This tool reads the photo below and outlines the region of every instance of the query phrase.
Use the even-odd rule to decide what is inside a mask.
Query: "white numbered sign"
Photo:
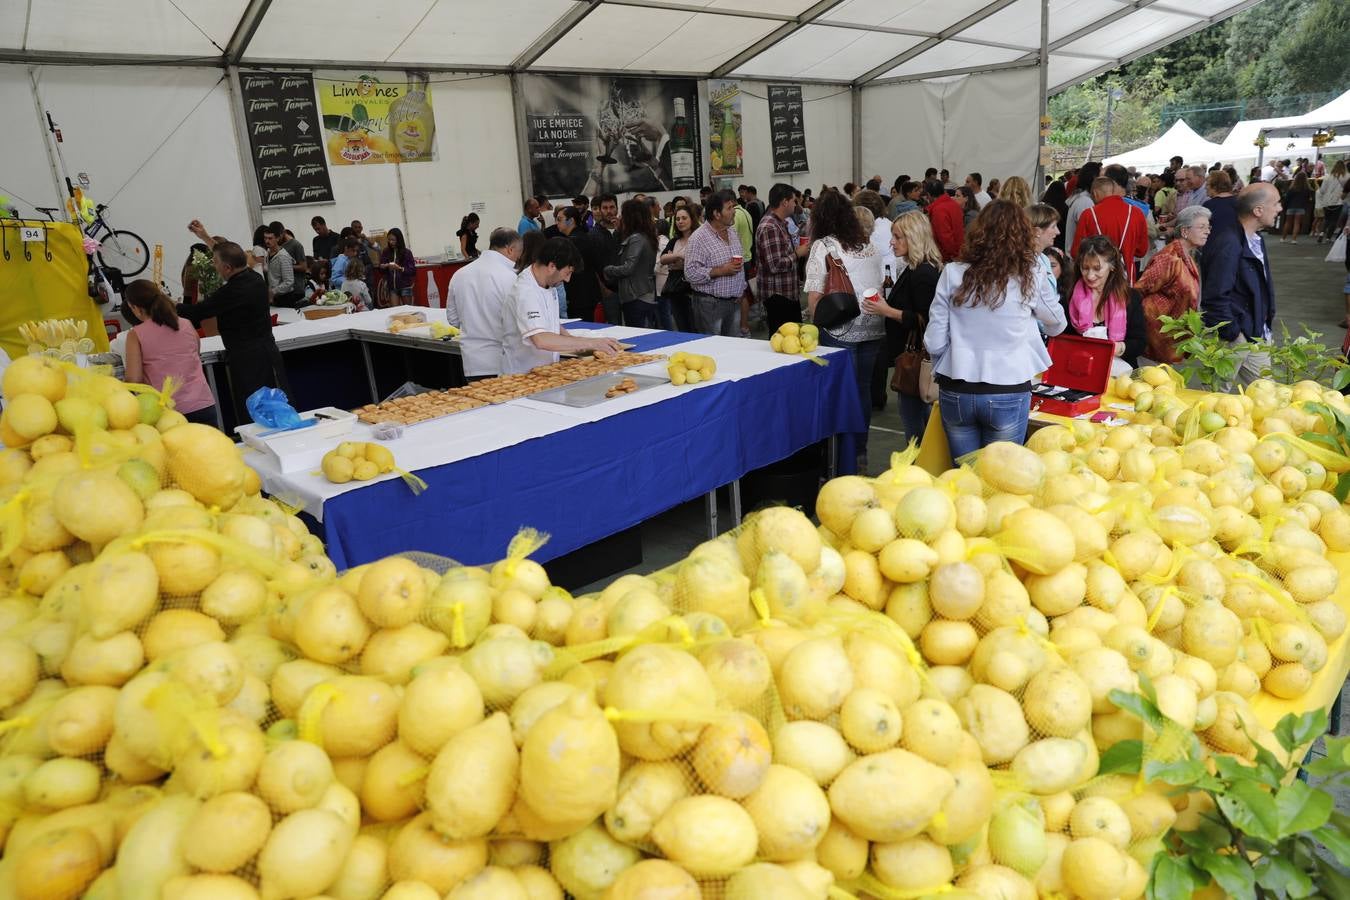
[[[45,239],[45,229],[42,227],[35,227],[23,226],[21,229],[21,240],[26,243],[31,242],[43,242]]]

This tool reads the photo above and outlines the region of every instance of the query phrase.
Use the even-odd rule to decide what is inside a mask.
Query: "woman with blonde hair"
[[[899,216],[891,225],[891,247],[897,260],[904,263],[884,306],[878,310],[886,320],[886,358],[892,361],[909,346],[922,346],[930,308],[943,264],[941,253],[936,244],[928,217],[919,211],[912,211]],[[929,413],[929,405],[918,396],[900,392],[899,397],[900,416],[907,436],[917,441],[922,439]]]
[[[1029,186],[1025,180],[1019,176],[1011,176],[1003,184],[999,193],[998,199],[1002,199],[1023,208],[1031,206],[1033,202]]]

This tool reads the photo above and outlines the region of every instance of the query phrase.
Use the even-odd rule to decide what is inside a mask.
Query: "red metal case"
[[[1060,335],[1050,339],[1047,346],[1052,362],[1039,384],[1033,386],[1032,409],[1059,416],[1072,417],[1097,410],[1101,404],[1101,397],[1108,385],[1115,346],[1113,341],[1072,335]]]

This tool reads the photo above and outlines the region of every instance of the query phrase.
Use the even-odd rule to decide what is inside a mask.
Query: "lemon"
[[[9,427],[26,441],[31,441],[53,432],[57,426],[57,414],[51,402],[41,394],[25,393],[14,397],[6,404],[4,414]]]
[[[147,659],[153,662],[181,650],[212,642],[224,641],[224,631],[214,619],[201,613],[186,609],[173,608],[164,610],[154,616],[143,631],[141,639]]]
[[[1128,873],[1124,856],[1113,846],[1102,838],[1089,837],[1072,840],[1064,850],[1061,862],[1061,872],[1064,884],[1071,892],[1085,900],[1112,900],[1121,896]]]
[[[404,557],[389,557],[373,564],[366,570],[361,580],[357,599],[362,613],[377,627],[399,627],[413,622],[421,611],[427,595],[427,584],[420,567]]]
[[[323,794],[334,781],[333,767],[324,751],[315,745],[304,741],[286,740],[273,745],[262,760],[257,776],[256,791],[271,808],[284,814],[316,806]]]
[[[394,688],[376,679],[360,676],[344,676],[328,681],[321,694],[314,693],[318,688],[311,689],[307,701],[322,709],[319,722],[322,746],[332,757],[367,756],[392,739],[397,727],[399,697]],[[303,718],[306,711],[302,709],[299,716]],[[278,692],[273,688],[274,699]]]
[[[78,687],[58,699],[48,712],[44,719],[48,742],[53,750],[65,756],[75,757],[91,755],[102,750],[112,735],[114,712],[118,694],[115,688],[103,686]]]
[[[826,786],[857,757],[839,732],[820,722],[805,720],[786,723],[779,728],[773,739],[773,762],[802,772],[810,777],[820,786]]]
[[[403,820],[411,817],[421,810],[424,793],[422,776],[426,770],[427,761],[401,742],[396,740],[384,746],[372,756],[363,779],[360,792],[361,807],[365,815],[374,820],[383,822]]]
[[[790,718],[823,719],[839,708],[845,698],[853,689],[853,672],[841,640],[837,638],[813,638],[797,645],[787,655],[778,674],[778,687],[784,710]]]
[[[0,386],[6,399],[12,401],[25,394],[37,394],[54,404],[65,396],[67,384],[66,372],[57,361],[45,356],[22,356],[15,359],[5,370]]]
[[[1029,743],[1020,749],[1014,757],[1011,768],[1024,789],[1034,794],[1045,795],[1059,793],[1077,785],[1080,771],[1086,761],[1086,749],[1081,742],[1067,738],[1047,738]]]
[[[356,600],[336,585],[330,585],[299,601],[300,606],[294,625],[294,641],[307,658],[324,663],[334,664],[344,662],[360,654],[371,635],[371,628],[358,607]]]
[[[111,473],[98,471],[83,471],[68,475],[59,483],[53,495],[53,509],[58,520],[73,535],[92,544],[103,544],[139,528],[144,518],[144,509],[140,497],[123,481]]]
[[[642,900],[658,896],[664,900],[700,900],[703,896],[698,884],[688,872],[673,863],[658,859],[645,859],[624,870],[609,887],[605,895],[606,900]]]
[[[831,809],[825,794],[812,778],[794,768],[781,765],[770,765],[759,786],[743,800],[743,806],[752,818],[759,836],[759,856],[770,861],[790,861],[809,857],[824,836],[831,820]]]
[[[141,422],[141,407],[135,396],[131,391],[124,389],[117,389],[108,393],[103,399],[103,406],[107,416],[109,428],[114,429],[128,429]]]
[[[805,900],[815,895],[785,866],[761,862],[749,866],[737,872],[727,880],[725,891],[726,900],[750,900],[761,897],[771,897],[783,900]]]
[[[683,798],[675,802],[656,823],[650,837],[667,859],[681,866],[695,876],[715,877],[728,875],[748,865],[756,854],[758,835],[753,819],[742,806],[726,798],[710,795]]]
[[[48,810],[59,810],[92,802],[98,796],[100,776],[98,767],[87,760],[59,757],[42,763],[28,775],[23,786],[24,799],[29,807]]]
[[[677,566],[675,588],[676,606],[684,610],[707,612],[717,616],[733,628],[741,628],[753,622],[753,611],[750,604],[750,579],[724,560],[708,555],[688,558]]]
[[[487,863],[487,844],[485,840],[447,841],[431,828],[431,813],[423,813],[402,827],[390,845],[388,858],[389,878],[394,881],[423,881],[442,896],[463,881],[480,871]]]
[[[435,829],[452,841],[485,836],[508,811],[514,798],[518,780],[520,758],[512,738],[508,716],[499,712],[455,735],[442,747],[432,764],[426,785],[427,806],[432,814]]]
[[[1029,739],[1029,730],[1021,708],[1014,697],[1006,692],[988,685],[976,684],[954,706],[966,729],[979,744],[985,763],[991,765],[1011,760]]]
[[[893,582],[904,583],[918,582],[928,578],[931,571],[939,562],[938,554],[923,542],[912,538],[899,538],[882,548],[878,557],[878,562],[881,573]]]
[[[268,592],[267,585],[259,575],[247,568],[223,570],[202,592],[200,600],[202,611],[216,619],[224,625],[239,625],[256,618],[262,613],[267,600]]]
[[[902,733],[902,716],[891,697],[879,690],[868,688],[857,688],[846,697],[840,711],[840,730],[849,744],[862,753],[873,753],[888,749],[899,741]]]
[[[615,803],[604,813],[604,825],[615,838],[626,843],[638,843],[647,839],[655,823],[678,800],[690,795],[696,781],[683,763],[665,762],[638,762],[631,766],[622,774],[617,787]]]
[[[411,678],[411,672],[420,663],[440,656],[449,646],[449,638],[416,622],[399,628],[382,629],[374,633],[366,644],[361,656],[361,673],[377,677],[392,684],[406,684]]]
[[[545,644],[528,640],[515,628],[511,632],[498,637],[485,637],[460,659],[464,670],[475,680],[486,704],[496,708],[506,708],[527,689],[542,681],[543,670],[553,660],[553,649]],[[492,626],[499,628],[511,628],[511,626]]]
[[[925,837],[914,837],[902,841],[876,844],[871,849],[872,872],[886,885],[901,891],[912,892],[927,891],[945,886],[953,879],[955,872],[949,849]]]
[[[216,796],[202,804],[188,820],[183,833],[183,859],[196,868],[209,873],[228,873],[240,868],[255,856],[265,843],[272,827],[272,815],[266,804],[253,794],[242,792],[227,792]]]
[[[148,546],[148,553],[158,573],[161,591],[167,596],[187,596],[199,594],[220,575],[220,553],[204,541],[185,540],[177,541],[154,542]]]
[[[216,729],[209,748],[200,734],[194,734],[186,749],[175,761],[174,777],[189,793],[200,798],[208,798],[222,793],[247,789],[255,782],[265,751],[264,736],[256,724],[239,714],[229,710],[220,710],[217,715]]]
[[[660,645],[643,645],[632,650],[619,659],[603,692],[604,705],[619,710],[620,718],[613,724],[621,749],[641,759],[654,760],[667,759],[692,747],[703,729],[702,717],[716,706],[716,694],[707,674],[694,657],[679,650]],[[624,711],[667,713],[670,718],[653,722],[621,718]],[[685,710],[698,716],[698,720],[681,719],[679,714]]]
[[[993,489],[1011,494],[1033,494],[1040,488],[1045,476],[1044,465],[1034,452],[1021,445],[1008,442],[996,442],[983,447],[976,459],[975,470],[977,475]]]
[[[547,822],[594,819],[609,809],[615,801],[619,779],[620,761],[618,741],[605,716],[587,693],[578,691],[539,718],[526,736],[520,752],[520,797]]]
[[[572,895],[580,900],[598,900],[616,880],[620,873],[636,864],[641,858],[640,852],[635,848],[619,843],[599,823],[592,823],[574,834],[550,845],[550,869],[560,884]]]
[[[901,749],[893,749],[860,758],[845,768],[830,786],[828,793],[829,801],[833,814],[860,837],[873,841],[898,841],[917,835],[924,830],[955,787],[955,780],[948,771],[932,764],[917,755]]]
[[[258,857],[258,867],[262,896],[281,898],[313,897],[320,894],[335,881],[355,837],[355,832],[340,818],[327,810],[305,809],[288,815],[274,827]]]
[[[864,510],[875,505],[877,501],[876,492],[867,480],[858,476],[842,476],[828,481],[822,486],[815,502],[815,512],[821,524],[839,536],[849,535],[854,520]]]
[[[769,769],[772,753],[768,735],[758,721],[745,714],[736,714],[704,728],[690,756],[693,766],[706,788],[712,793],[737,799],[745,798],[759,787]]]
[[[27,700],[37,685],[41,672],[40,660],[37,654],[27,643],[11,638],[0,638],[0,707],[5,709]]]
[[[469,675],[459,667],[447,667],[418,673],[405,690],[398,716],[398,732],[400,739],[416,752],[426,757],[434,757],[453,735],[481,721],[484,716],[483,697],[477,685]]]
[[[169,474],[178,485],[204,504],[228,510],[244,495],[246,467],[232,441],[217,429],[202,424],[188,423],[162,430],[164,423],[171,415],[167,413],[160,421]]]
[[[730,708],[744,708],[762,698],[772,679],[772,671],[767,657],[762,650],[750,641],[738,638],[714,643],[700,653],[699,658],[719,698]]]

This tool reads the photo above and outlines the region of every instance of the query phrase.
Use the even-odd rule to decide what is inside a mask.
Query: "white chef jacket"
[[[514,263],[496,250],[489,250],[454,275],[450,282],[446,307],[448,323],[463,330],[463,335],[459,338],[464,373],[469,376],[493,376],[501,374],[503,362],[502,337],[505,305],[516,279]]]
[[[558,353],[537,349],[529,338],[540,333],[560,334],[560,320],[556,296],[551,288],[541,287],[533,275],[532,267],[527,267],[517,277],[509,294],[503,316],[502,344],[504,353],[503,374],[524,373],[535,367],[557,362]]]

